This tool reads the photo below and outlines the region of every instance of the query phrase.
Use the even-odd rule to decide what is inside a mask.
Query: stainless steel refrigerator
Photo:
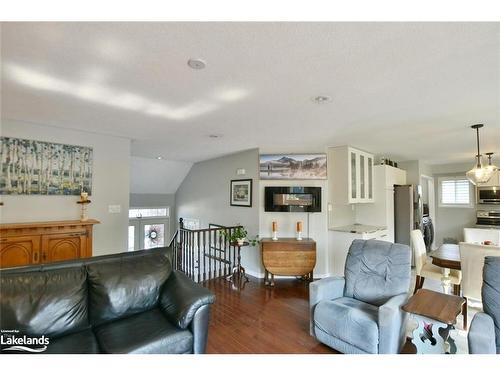
[[[422,187],[419,185],[394,185],[394,204],[395,242],[410,245],[410,234],[413,229],[421,229],[423,215],[422,198]]]

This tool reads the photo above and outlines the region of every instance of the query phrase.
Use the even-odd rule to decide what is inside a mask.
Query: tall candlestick
[[[274,221],[272,223],[272,240],[276,240],[278,239],[277,236],[277,223],[278,222]]]
[[[296,224],[297,240],[302,240],[302,222],[300,221],[299,220]]]

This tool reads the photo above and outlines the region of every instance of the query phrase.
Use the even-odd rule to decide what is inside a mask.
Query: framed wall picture
[[[311,180],[327,178],[327,158],[326,154],[261,154],[259,166],[260,172],[260,179],[265,180],[290,180],[307,179]]]
[[[79,196],[82,191],[92,194],[92,183],[93,149],[89,147],[7,137],[1,136],[0,141],[0,195],[74,195]]]
[[[230,187],[230,206],[252,207],[252,179],[241,179],[237,180],[231,180]]]

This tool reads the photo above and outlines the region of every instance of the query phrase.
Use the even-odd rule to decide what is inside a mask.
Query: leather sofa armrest
[[[384,304],[379,307],[378,324],[379,322],[379,354],[398,354],[404,343],[406,332],[406,325],[408,314],[401,309],[408,299],[408,293],[404,293],[392,297]]]
[[[482,312],[476,313],[471,323],[468,335],[468,345],[470,354],[496,354],[495,334],[495,330],[493,318],[487,314]]]
[[[316,306],[320,301],[325,300],[331,300],[343,297],[345,284],[345,277],[328,277],[313,282],[309,284],[309,296],[310,318],[310,335],[314,337],[314,310]]]
[[[214,303],[215,299],[215,295],[206,288],[199,285],[190,279],[183,273],[179,271],[173,271],[165,283],[160,295],[160,307],[169,320],[181,329],[186,329],[193,319],[198,309],[203,306]]]

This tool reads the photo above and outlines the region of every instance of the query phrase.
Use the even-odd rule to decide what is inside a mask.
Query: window
[[[443,207],[473,207],[473,203],[471,197],[471,184],[466,178],[462,177],[445,177],[439,179],[439,188],[440,198],[439,205]]]
[[[138,218],[159,217],[169,217],[169,207],[163,207],[159,208],[135,208],[129,209],[129,218],[135,218],[140,219]]]

